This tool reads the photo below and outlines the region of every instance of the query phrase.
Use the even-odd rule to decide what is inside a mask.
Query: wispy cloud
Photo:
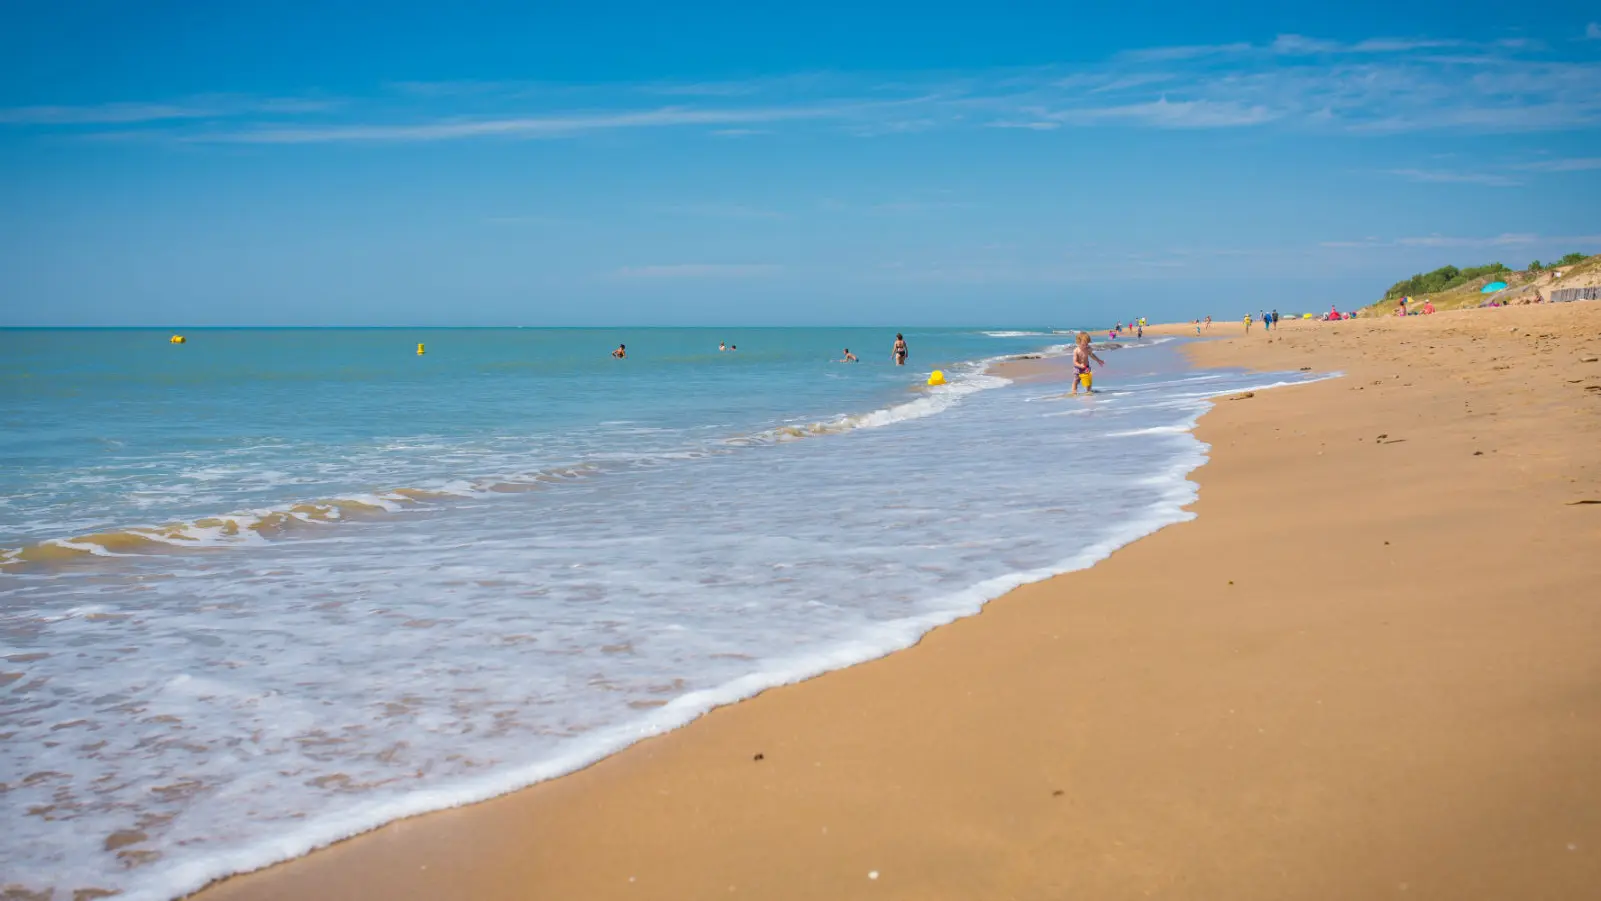
[[[972,202],[936,196],[948,192],[932,191],[933,197],[889,200],[874,202],[846,201],[835,198],[825,198],[818,205],[824,212],[873,215],[913,214],[972,209],[978,205]]]
[[[1543,172],[1563,172],[1584,171],[1601,169],[1601,157],[1590,157],[1586,158],[1568,158],[1538,161],[1519,165],[1518,169]]]
[[[1528,233],[1504,233],[1496,236],[1478,237],[1447,236],[1437,234],[1389,239],[1369,237],[1358,240],[1330,241],[1321,242],[1319,246],[1327,248],[1423,247],[1451,247],[1472,248],[1511,247],[1533,244],[1542,240],[1541,236]],[[1566,239],[1548,238],[1546,240],[1564,240]]]
[[[433,121],[400,125],[353,125],[306,128],[267,128],[199,133],[184,137],[186,141],[204,143],[286,144],[376,142],[420,142],[503,136],[510,137],[568,136],[594,131],[812,119],[836,117],[840,114],[839,108],[798,106],[765,108],[703,109],[677,107],[607,113]]]
[[[708,202],[676,205],[655,208],[657,211],[670,214],[712,218],[743,220],[776,220],[785,218],[784,214],[779,212],[737,203]]]
[[[1327,248],[1360,248],[1384,246],[1389,243],[1375,237],[1353,240],[1336,240],[1320,242],[1319,246]]]
[[[1492,187],[1515,187],[1524,183],[1520,180],[1501,174],[1478,172],[1463,172],[1444,170],[1396,169],[1387,171],[1388,174],[1404,178],[1410,181],[1427,183],[1474,184]]]
[[[1407,53],[1421,50],[1469,46],[1466,42],[1454,40],[1379,38],[1360,41],[1348,47],[1350,53]]]
[[[1346,49],[1344,45],[1335,41],[1321,40],[1294,34],[1284,34],[1277,37],[1267,48],[1270,52],[1282,54],[1313,54],[1341,52]]]
[[[339,105],[331,100],[288,98],[252,99],[217,97],[166,103],[119,102],[79,105],[38,105],[0,108],[0,124],[19,126],[56,126],[127,125],[229,117],[256,114],[293,115],[328,111]]]
[[[1172,82],[1176,79],[1173,74],[1165,72],[1139,73],[1118,77],[1110,81],[1096,85],[1090,89],[1090,93],[1104,93],[1124,91],[1149,85]]]
[[[1529,233],[1505,233],[1489,237],[1463,237],[1443,236],[1438,234],[1418,237],[1407,237],[1396,239],[1395,243],[1400,246],[1419,247],[1508,247],[1532,244],[1539,240],[1539,236]]]
[[[1586,28],[1585,35],[1586,39],[1593,40],[1601,40],[1601,23],[1593,22],[1589,22]]]
[[[754,81],[721,81],[717,82],[671,83],[652,84],[641,87],[645,92],[667,96],[702,97],[735,97],[752,95],[762,91],[763,83]]]
[[[784,267],[774,264],[686,264],[677,264],[632,266],[619,268],[612,273],[616,277],[635,279],[738,279],[771,277],[782,272]]]
[[[1052,131],[1062,127],[1062,123],[1058,121],[1037,120],[1031,121],[1016,121],[1001,120],[985,123],[987,127],[1007,129],[1019,129],[1041,131]]]
[[[0,109],[0,123],[16,125],[70,125],[123,124],[209,117],[217,114],[212,108],[151,103],[107,103],[84,106],[29,106]]]
[[[1139,49],[1122,54],[1127,59],[1142,61],[1166,61],[1191,60],[1200,58],[1247,53],[1254,49],[1250,43],[1239,42],[1213,45],[1185,45]]]
[[[1275,118],[1276,114],[1264,105],[1245,105],[1239,102],[1202,100],[1171,101],[1164,97],[1151,102],[1109,107],[1096,107],[1065,110],[1051,114],[1052,119],[1066,123],[1086,125],[1109,124],[1136,124],[1165,128],[1220,128],[1262,124]]]
[[[1191,129],[1272,128],[1372,134],[1449,130],[1462,132],[1571,131],[1601,128],[1601,60],[1556,57],[1556,52],[1524,37],[1470,41],[1425,37],[1373,37],[1352,42],[1284,33],[1265,43],[1242,42],[1150,48],[1123,53],[1097,63],[976,71],[880,75],[816,72],[711,82],[557,83],[494,81],[398,82],[384,85],[372,96],[343,103],[332,116],[325,100],[200,98],[179,101],[0,108],[0,125],[66,129],[92,125],[125,126],[123,137],[203,144],[371,144],[503,139],[555,139],[629,130],[692,129],[705,136],[736,138],[808,128],[869,139],[982,127],[1044,133],[1082,128]],[[1502,186],[1515,178],[1492,175],[1463,182]]]
[[[873,212],[884,213],[917,213],[952,210],[970,209],[974,207],[973,203],[962,201],[938,200],[905,200],[880,203],[872,205],[869,209]]]
[[[506,215],[489,217],[484,220],[487,224],[506,226],[546,226],[571,224],[572,220],[559,217],[536,215]]]
[[[1303,55],[1408,53],[1422,50],[1471,46],[1470,42],[1444,39],[1379,37],[1348,43],[1293,34],[1282,34],[1263,46],[1240,42],[1209,45],[1188,45],[1140,49],[1123,54],[1126,58],[1147,61],[1192,60],[1210,57],[1237,56],[1249,54],[1294,56]]]

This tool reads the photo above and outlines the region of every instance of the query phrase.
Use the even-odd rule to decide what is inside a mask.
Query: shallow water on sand
[[[888,366],[886,334],[841,330],[700,331],[489,330],[453,332],[199,332],[180,348],[149,332],[34,333],[25,351],[5,355],[2,538],[12,554],[0,575],[0,813],[13,835],[0,852],[5,881],[37,889],[119,889],[136,898],[165,898],[415,812],[481,799],[559,774],[755,691],[890,652],[1020,583],[1086,565],[1162,525],[1184,519],[1204,448],[1188,433],[1209,395],[1309,377],[1189,370],[1169,344],[1110,350],[1094,398],[1064,397],[1061,385],[1013,384],[984,374],[984,360],[1064,340],[1047,332],[908,332],[917,370]],[[846,345],[860,353],[871,341],[884,346],[857,367],[827,362]],[[943,388],[915,387],[935,364],[951,377]],[[604,356],[620,340],[630,344],[626,362]],[[742,346],[737,356],[715,352],[719,338]]]

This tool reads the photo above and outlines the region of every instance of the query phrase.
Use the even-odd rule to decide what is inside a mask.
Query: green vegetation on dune
[[[1383,295],[1386,301],[1406,296],[1437,293],[1451,289],[1483,276],[1513,271],[1500,263],[1496,262],[1480,266],[1463,269],[1448,265],[1425,274],[1419,274],[1395,284]]]
[[[1567,271],[1569,279],[1601,268],[1601,255],[1591,256],[1580,253],[1570,253],[1551,263],[1532,262],[1524,271],[1513,270],[1499,262],[1463,269],[1447,265],[1428,273],[1421,273],[1390,287],[1384,297],[1364,309],[1365,315],[1387,315],[1392,312],[1397,299],[1407,295],[1419,302],[1427,300],[1439,311],[1478,306],[1485,298],[1480,289],[1491,281],[1506,281],[1509,289],[1496,296],[1515,302],[1544,285],[1549,288],[1552,277],[1548,272],[1559,269]]]
[[[1515,272],[1508,267],[1498,262],[1462,269],[1448,265],[1424,274],[1418,274],[1392,285],[1384,295],[1384,300],[1392,300],[1405,296],[1414,296],[1444,292],[1484,277]],[[1568,254],[1553,263],[1543,264],[1537,260],[1530,263],[1526,271],[1535,272],[1574,265],[1587,259],[1587,254],[1574,252]]]

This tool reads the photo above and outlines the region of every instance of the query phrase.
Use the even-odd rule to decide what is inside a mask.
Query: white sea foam
[[[236,553],[119,557],[87,571],[11,576],[0,620],[0,668],[22,674],[0,698],[0,724],[15,734],[0,748],[0,816],[19,836],[0,851],[7,880],[30,887],[118,889],[131,899],[169,899],[233,872],[254,869],[407,815],[473,802],[576,769],[644,737],[680,726],[718,705],[899,649],[1018,585],[1089,565],[1148,532],[1189,518],[1196,489],[1185,475],[1204,460],[1205,447],[1189,433],[1212,396],[1305,380],[1234,373],[1188,373],[1156,357],[1151,373],[1090,398],[1038,397],[972,367],[952,368],[952,383],[867,414],[820,419],[819,440],[648,449],[649,464],[621,460],[537,471],[543,491],[492,492],[484,479],[446,480],[437,504],[386,491],[346,497],[388,511],[357,528],[324,524],[293,541],[262,541]],[[232,542],[247,515],[174,540]],[[148,838],[113,853],[104,849],[108,835],[138,827]],[[54,804],[53,819],[25,814]]]
[[[1133,437],[1155,435],[1182,434],[1190,431],[1192,426],[1184,424],[1156,426],[1129,430],[1107,432],[1107,438]]]

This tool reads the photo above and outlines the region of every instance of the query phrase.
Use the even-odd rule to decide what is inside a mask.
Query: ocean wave
[[[1196,499],[1196,489],[1186,476],[1204,461],[1204,453],[1192,449],[1147,481],[1159,485],[1159,499],[1139,516],[1130,517],[1072,556],[1047,566],[1004,573],[928,601],[917,615],[872,623],[853,638],[805,653],[766,659],[760,669],[708,688],[686,692],[635,718],[603,728],[570,742],[561,752],[527,764],[394,797],[351,804],[329,814],[317,816],[267,840],[238,847],[135,878],[122,895],[132,901],[159,901],[184,896],[228,876],[255,871],[373,830],[397,820],[478,803],[580,770],[648,738],[679,729],[717,708],[745,700],[770,689],[802,682],[832,671],[874,660],[917,644],[931,630],[979,613],[988,602],[1027,584],[1089,568],[1122,547],[1168,525],[1196,518],[1186,507]]]
[[[1010,380],[989,374],[985,371],[992,361],[987,360],[963,365],[960,370],[955,370],[947,384],[917,389],[920,396],[907,402],[863,413],[842,415],[832,419],[805,423],[790,423],[751,435],[725,439],[725,443],[736,446],[762,445],[847,432],[858,429],[879,428],[935,415],[950,408],[966,396],[1011,384]]]
[[[520,474],[476,479],[458,479],[430,487],[406,487],[311,500],[204,517],[189,521],[127,527],[43,540],[17,548],[0,549],[0,575],[106,559],[258,546],[276,540],[303,536],[331,526],[416,511],[462,499],[541,490],[553,484],[594,475],[619,467],[656,465],[664,461],[701,458],[720,451],[717,446],[644,453],[625,452],[594,454],[586,462]],[[893,425],[939,414],[972,394],[1011,383],[983,371],[995,358],[957,365],[945,385],[916,388],[917,397],[903,403],[819,421],[786,424],[751,434],[723,438],[717,445],[724,449],[767,445]]]
[[[518,477],[471,482],[455,481],[433,488],[402,488],[376,493],[355,493],[337,498],[294,502],[289,504],[205,517],[190,521],[114,529],[63,538],[51,538],[17,548],[0,549],[0,573],[17,572],[113,557],[132,557],[255,546],[337,524],[385,516],[457,499],[532,490],[591,474],[600,468],[592,464],[554,468]]]

